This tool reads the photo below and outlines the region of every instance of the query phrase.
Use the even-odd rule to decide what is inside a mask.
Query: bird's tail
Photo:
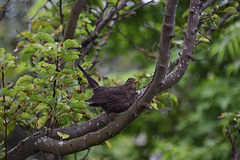
[[[79,65],[78,66],[79,68],[87,79],[89,84],[91,88],[95,88],[99,87],[99,85],[93,78],[89,76],[83,68]]]

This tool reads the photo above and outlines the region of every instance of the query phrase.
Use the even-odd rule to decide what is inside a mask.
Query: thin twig
[[[77,160],[77,155],[78,154],[74,153],[74,160]]]
[[[2,13],[0,17],[0,21],[1,21],[7,11],[6,7],[10,1],[11,0],[8,0],[2,10]]]
[[[94,57],[91,63],[92,64],[90,68],[87,70],[91,70],[97,63],[97,59],[99,55],[99,52],[97,52],[94,56]]]
[[[4,136],[5,153],[5,160],[7,160],[7,152],[8,154],[7,150],[8,152],[7,147],[7,125],[8,125],[6,112],[7,108],[7,106],[5,104],[6,98],[5,100],[5,96],[3,93],[3,100],[2,104],[4,107],[4,114],[3,112],[4,116],[3,114],[4,118],[4,125],[5,129]],[[2,88],[6,87],[5,86],[5,78],[4,69],[5,68],[1,67],[2,72],[0,73],[2,73],[1,77],[2,83]]]
[[[128,37],[123,34],[119,28],[117,24],[116,23],[116,28],[117,30],[120,34],[122,36],[127,40],[138,50],[143,53],[143,55],[147,58],[152,59],[150,60],[154,60],[157,58],[154,56],[152,56],[147,53],[144,49],[140,47]]]
[[[226,125],[226,129],[227,131],[228,137],[232,146],[232,159],[235,155],[235,144],[237,136],[234,136],[234,141],[232,138],[229,127],[227,126]]]
[[[108,26],[107,29],[108,27],[108,31],[104,36],[104,37],[108,37],[107,38],[103,38],[105,39],[99,44],[101,47],[105,45],[107,42],[107,40],[110,35],[112,34],[112,30],[114,25],[116,21],[114,20],[112,20]]]
[[[207,0],[206,2],[202,4],[202,7],[200,11],[201,12],[211,5],[215,2],[217,1],[215,0]]]
[[[48,0],[52,5],[57,12],[58,12],[58,9],[57,8],[51,0]]]
[[[217,9],[215,9],[211,14],[206,16],[207,17],[200,18],[200,21],[203,22],[207,19],[211,17],[215,14],[217,13]]]
[[[223,15],[219,22],[219,24],[218,29],[220,27],[221,27],[224,22],[232,16],[232,14],[227,14],[229,13],[225,14],[224,17]],[[217,28],[215,27],[211,27],[207,32],[207,34],[212,34]],[[236,7],[237,11],[240,11],[240,5],[239,5]]]
[[[93,43],[93,41],[91,41],[85,48],[81,55],[79,56],[79,60],[78,58],[74,63],[74,66],[77,66],[82,59],[89,51]]]
[[[135,13],[135,11],[146,5],[150,4],[151,3],[155,1],[152,0],[146,3],[142,3],[138,6],[129,11],[126,12],[121,15],[121,17],[124,17],[128,15],[133,15],[131,14]]]
[[[30,19],[33,20],[37,15],[40,10],[46,7],[46,5],[49,0],[45,0],[47,1],[40,7],[39,7],[35,13]]]
[[[63,24],[63,20],[62,7],[62,0],[59,0],[59,7],[60,13],[61,23],[62,27],[63,27],[65,26]],[[64,34],[64,28],[63,29],[62,32],[62,37]]]
[[[90,152],[90,149],[92,148],[88,148],[87,151],[86,155],[80,160],[85,160]]]
[[[175,61],[171,62],[170,63],[170,64],[166,72],[166,76],[167,75],[172,71],[173,71],[173,69],[177,66],[179,62],[179,58],[178,57]]]
[[[24,36],[21,32],[17,31],[16,31],[22,38],[29,42],[30,40],[28,38],[24,37]]]

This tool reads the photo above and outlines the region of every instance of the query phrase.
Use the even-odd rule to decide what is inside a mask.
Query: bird
[[[90,87],[93,89],[93,93],[92,97],[84,101],[89,102],[90,102],[89,106],[97,107],[101,107],[107,114],[110,113],[117,113],[117,114],[125,111],[128,110],[133,103],[135,99],[136,94],[136,83],[139,81],[133,78],[128,78],[125,84],[117,86],[99,86],[99,85],[93,78],[89,76],[83,68],[79,65],[78,66],[79,68],[87,79]]]

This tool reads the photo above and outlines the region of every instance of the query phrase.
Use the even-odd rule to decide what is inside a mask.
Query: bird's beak
[[[135,83],[134,84],[138,82],[138,80],[136,80],[133,82],[131,83]]]

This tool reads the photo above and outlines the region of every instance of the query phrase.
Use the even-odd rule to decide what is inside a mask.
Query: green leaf
[[[16,36],[19,37],[23,36],[24,38],[28,38],[27,39],[32,37],[33,36],[30,32],[26,31],[24,32],[22,32]]]
[[[86,109],[87,107],[84,101],[72,100],[74,101],[71,101],[69,105],[73,108],[78,109]]]
[[[220,17],[216,14],[215,14],[211,17],[211,21],[209,21],[211,25],[217,29],[218,29],[219,25]]]
[[[173,103],[174,106],[177,106],[178,104],[178,99],[176,95],[172,94],[171,95],[170,93],[169,98]]]
[[[63,46],[66,48],[74,48],[79,47],[79,45],[77,41],[72,39],[69,39],[63,42]]]
[[[189,12],[189,10],[185,10],[183,14],[182,13],[182,18],[184,18],[188,16]]]
[[[98,6],[102,11],[103,8],[103,1],[101,0],[91,0],[91,4]]]
[[[74,92],[72,96],[73,99],[81,100],[85,100],[86,99],[86,95],[83,93],[79,94],[76,92]]]
[[[63,134],[63,133],[57,131],[58,136],[62,138]]]
[[[33,84],[26,84],[28,85],[24,85],[25,89],[25,90],[30,91],[34,90],[35,88]]]
[[[3,57],[5,52],[5,49],[4,48],[0,48],[0,57]]]
[[[231,112],[224,112],[218,117],[221,118],[235,118],[236,116],[236,114]]]
[[[19,78],[16,84],[19,85],[20,85],[24,83],[31,83],[31,82],[33,79],[34,78],[29,75],[24,75],[24,76]]]
[[[7,89],[5,88],[2,89],[2,94],[9,96],[15,96],[17,93],[18,92],[14,89],[5,90]]]
[[[65,58],[66,61],[71,61],[79,59],[79,56],[77,55],[67,55]]]
[[[47,104],[43,103],[41,103],[35,108],[40,112],[48,111],[48,107]]]
[[[234,7],[227,7],[229,8],[225,8],[224,11],[225,12],[229,14],[233,14],[234,15],[238,14],[237,9]]]
[[[39,78],[35,78],[33,82],[35,85],[39,85],[42,86],[46,85],[43,81],[43,80]]]
[[[39,94],[39,95],[32,94],[29,98],[30,98],[29,101],[38,102],[43,102],[44,101],[45,103],[46,99],[43,98],[42,95]]]
[[[53,43],[54,41],[53,37],[46,33],[40,32],[36,34],[36,37],[40,40],[44,41],[51,42]]]
[[[50,106],[55,106],[56,100],[55,98],[51,97],[49,102]]]
[[[156,110],[158,110],[158,106],[157,103],[151,103],[151,106]]]
[[[66,139],[70,137],[71,136],[67,134],[63,134],[62,139]]]
[[[43,126],[44,126],[46,122],[49,118],[49,116],[45,115],[46,116],[42,116],[37,122],[37,129],[39,129]]]
[[[2,88],[1,93],[6,95],[9,90],[8,90],[11,86],[12,88],[13,83],[10,84],[6,86],[7,87]]]
[[[66,139],[70,137],[70,135],[66,134],[64,134],[60,132],[57,131],[58,136],[62,138],[62,139]]]
[[[63,83],[67,84],[71,84],[73,82],[72,78],[68,77],[69,78],[65,78],[63,82]]]
[[[29,113],[25,112],[23,112],[20,116],[21,119],[27,120],[31,120],[31,115]]]
[[[78,119],[76,120],[80,121],[82,117],[82,114],[80,113],[76,113],[75,111],[74,116]]]
[[[48,47],[52,49],[57,50],[57,44],[53,43],[47,43],[43,46],[46,47]]]
[[[69,111],[70,110],[70,106],[66,105],[65,105],[62,107],[63,111]]]
[[[8,61],[7,66],[8,67],[15,67],[15,65],[14,61]]]
[[[46,69],[43,70],[39,72],[39,77],[43,79],[44,78],[49,75],[46,70]]]
[[[221,18],[216,14],[214,14],[211,18],[215,20],[220,21]]]
[[[199,40],[200,41],[209,43],[212,42],[208,39],[204,37],[200,37]]]
[[[81,53],[79,51],[73,50],[68,50],[67,53],[67,55],[80,55]]]
[[[6,60],[15,60],[17,58],[13,56],[12,55],[11,53],[7,53],[6,56]]]
[[[37,48],[33,45],[29,45],[29,46],[24,48],[21,54],[21,55],[20,59],[24,62],[28,61],[31,57],[32,57],[33,53],[37,51]]]
[[[22,50],[22,54],[33,53],[37,50],[36,46],[32,45],[28,45],[30,46],[25,47],[23,51]]]

